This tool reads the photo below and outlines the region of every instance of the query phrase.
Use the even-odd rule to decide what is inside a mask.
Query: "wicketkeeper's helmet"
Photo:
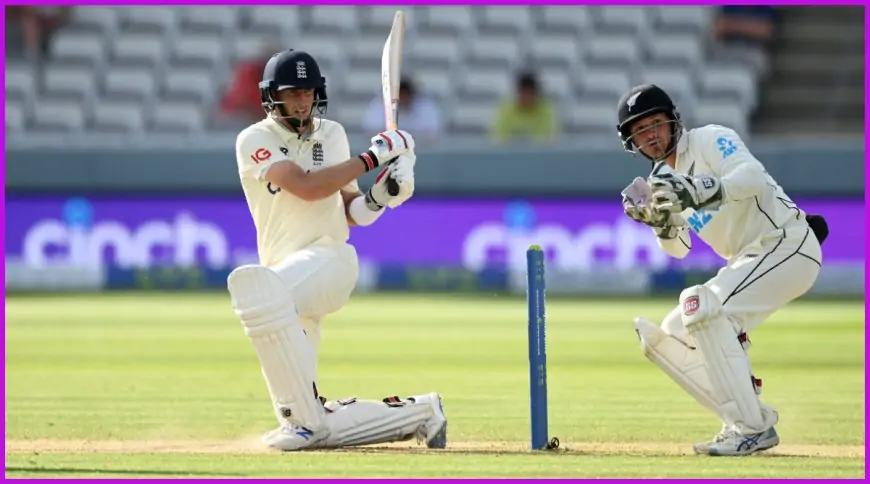
[[[652,84],[646,84],[633,87],[620,98],[618,104],[618,121],[617,130],[624,149],[631,154],[638,153],[637,146],[632,138],[631,131],[632,124],[641,119],[659,113],[666,113],[672,124],[672,136],[664,155],[659,159],[664,159],[675,150],[683,129],[680,114],[670,96],[661,88]],[[660,161],[651,158],[641,152],[646,157],[654,161]]]

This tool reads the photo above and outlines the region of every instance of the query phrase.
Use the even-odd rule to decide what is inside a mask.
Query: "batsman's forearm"
[[[358,157],[354,157],[342,163],[314,172],[306,173],[305,180],[305,185],[306,199],[313,200],[319,200],[330,196],[339,191],[349,183],[357,179],[366,172],[366,164]]]
[[[374,209],[368,204],[367,197],[360,196],[351,201],[346,208],[346,212],[348,220],[353,222],[351,226],[368,226],[374,223],[385,211],[382,207]]]

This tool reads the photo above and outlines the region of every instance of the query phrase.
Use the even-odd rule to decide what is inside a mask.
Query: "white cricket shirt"
[[[725,202],[716,210],[700,210],[686,209],[681,214],[688,224],[681,230],[678,238],[671,240],[659,240],[659,245],[669,253],[677,257],[685,256],[691,246],[689,229],[711,247],[718,255],[727,260],[735,258],[748,248],[758,243],[763,237],[779,231],[789,221],[804,220],[806,214],[791,200],[758,160],[752,155],[736,132],[731,129],[717,125],[709,125],[684,132],[677,147],[676,172],[688,176],[713,175],[721,181],[725,194]],[[657,167],[670,170],[664,162]]]
[[[266,171],[274,164],[287,161],[295,163],[307,171],[315,171],[344,162],[350,158],[349,142],[344,128],[340,123],[324,119],[317,121],[321,126],[308,138],[299,139],[298,135],[285,128],[272,118],[268,117],[242,130],[236,140],[236,155],[241,183],[256,230],[258,251],[261,264],[267,266],[275,265],[290,254],[316,241],[326,238],[342,243],[349,239],[349,228],[340,191],[322,200],[308,202],[269,184],[265,178]],[[358,182],[352,181],[345,189],[358,190]]]

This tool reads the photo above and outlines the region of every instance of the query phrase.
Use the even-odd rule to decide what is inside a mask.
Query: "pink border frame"
[[[490,3],[477,0],[442,0],[438,2],[427,2],[419,0],[408,0],[400,2],[375,2],[340,0],[322,0],[316,3],[302,2],[294,3],[277,0],[261,0],[251,5],[285,5],[289,4],[308,5],[344,5],[367,4],[392,5],[424,5],[428,4],[443,5],[535,5],[536,2],[513,0],[503,0]],[[190,0],[186,2],[145,0],[136,2],[112,1],[100,1],[78,2],[68,0],[46,1],[2,2],[6,5],[37,5],[41,4],[62,5],[133,5],[238,5],[247,3],[243,1],[223,0],[212,1]],[[598,0],[589,0],[582,2],[567,0],[550,0],[540,4],[553,5],[593,5],[597,4],[610,5],[721,5],[707,0],[698,1],[672,0],[661,2],[651,2],[647,0],[637,0],[632,2],[618,1],[605,2]],[[869,57],[867,45],[866,31],[870,22],[870,14],[865,8],[865,185],[870,178],[866,169],[867,163],[867,117],[866,106],[868,98],[866,72]],[[770,5],[832,5],[864,5],[865,1],[812,2],[804,0],[793,0],[789,2],[778,1],[766,2]],[[3,168],[0,177],[3,181],[4,198],[1,205],[4,236],[0,243],[0,252],[5,253],[5,149],[3,150]],[[761,2],[744,0],[731,0],[728,5],[756,5]],[[75,479],[79,481],[110,482],[123,480],[121,479]],[[171,482],[177,479],[139,479],[140,482]],[[0,41],[3,45],[3,64],[5,72],[5,36]],[[866,406],[866,382],[865,385],[865,440],[867,431]],[[582,479],[556,479],[560,482],[580,481]],[[865,210],[870,201],[870,196],[865,192]],[[614,482],[631,482],[637,479],[618,479]],[[762,479],[741,479],[740,482],[762,481]],[[865,233],[865,253],[870,240]],[[5,7],[0,15],[5,26]],[[865,211],[865,232],[870,224],[866,223],[868,219]],[[865,257],[865,288],[867,284],[866,267],[867,263]],[[49,479],[35,479],[36,482],[49,482]],[[5,369],[5,330],[3,352]],[[789,482],[800,482],[805,480],[788,479]],[[3,144],[5,148],[5,129],[2,135]],[[5,384],[3,391],[4,397],[3,407],[5,411]],[[413,480],[411,479],[399,479],[398,482]],[[867,334],[865,329],[865,349],[867,341]],[[5,102],[5,89],[1,95]],[[5,310],[2,318],[5,326]],[[194,481],[206,481],[206,479],[194,479]],[[867,465],[865,451],[865,474]],[[5,283],[5,263],[3,273]],[[2,427],[5,431],[5,419]],[[740,465],[736,459],[734,465]],[[866,357],[865,359],[865,376],[866,374]],[[324,479],[316,479],[323,483]],[[684,481],[693,479],[678,479]],[[247,483],[252,479],[245,479]],[[332,481],[328,478],[325,482]]]

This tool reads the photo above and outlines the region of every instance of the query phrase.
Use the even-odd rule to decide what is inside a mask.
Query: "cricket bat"
[[[398,118],[399,96],[405,27],[405,16],[403,11],[399,10],[395,13],[390,33],[384,45],[381,63],[382,93],[385,112],[386,130],[398,130]],[[399,184],[393,179],[388,177],[387,184],[389,194],[395,197],[399,192]]]

